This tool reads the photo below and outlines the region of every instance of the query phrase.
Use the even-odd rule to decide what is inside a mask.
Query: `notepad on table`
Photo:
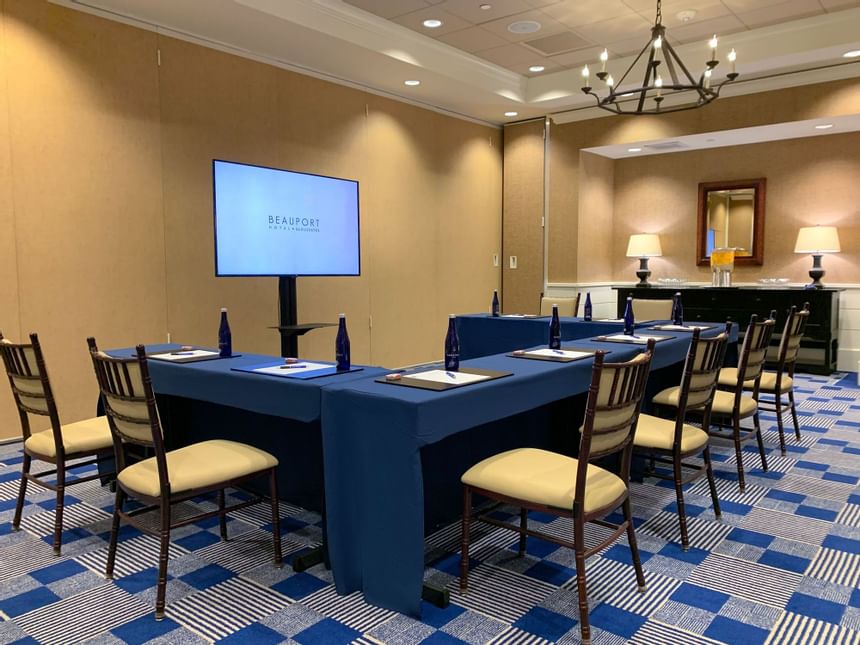
[[[306,378],[310,375],[324,370],[328,371],[332,371],[333,366],[331,364],[306,361],[302,361],[294,363],[277,365],[265,367],[261,367],[251,370],[255,373],[274,375],[281,377]]]
[[[431,370],[424,372],[407,374],[409,379],[414,379],[442,383],[461,385],[478,382],[494,378],[489,375],[460,372],[455,372],[443,370]]]
[[[651,328],[655,330],[668,331],[693,331],[697,329],[701,331],[705,330],[712,329],[712,326],[704,325],[679,325],[669,324],[667,325],[658,325]]]
[[[648,340],[653,339],[657,342],[671,339],[671,336],[645,334],[627,335],[622,333],[598,337],[592,340],[603,342],[619,342],[637,344],[647,344]]]
[[[542,349],[524,351],[523,355],[526,356],[551,357],[551,358],[558,357],[569,359],[576,359],[588,357],[594,355],[594,352],[571,350],[542,348]]]
[[[160,360],[179,362],[189,361],[189,359],[199,359],[215,357],[219,356],[219,352],[215,351],[199,349],[191,350],[178,350],[167,352],[162,352],[149,355],[149,358]]]

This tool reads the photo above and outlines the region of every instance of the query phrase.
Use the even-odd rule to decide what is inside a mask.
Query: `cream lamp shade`
[[[795,247],[795,253],[810,253],[813,258],[813,268],[808,272],[813,281],[805,288],[822,288],[821,278],[826,274],[821,263],[823,253],[839,253],[841,249],[836,226],[817,226],[800,228]]]
[[[635,287],[639,288],[651,287],[647,280],[651,273],[648,267],[648,258],[662,256],[662,249],[658,235],[654,234],[634,234],[630,236],[626,256],[639,258],[640,264],[639,269],[636,274],[640,281]]]
[[[658,257],[662,256],[662,250],[658,234],[635,234],[630,236],[626,256],[631,257],[645,258],[650,257]]]
[[[795,247],[795,253],[807,253],[811,254],[832,253],[836,253],[841,251],[837,228],[832,226],[800,227]]]

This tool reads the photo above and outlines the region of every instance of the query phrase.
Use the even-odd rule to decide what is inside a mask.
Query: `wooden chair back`
[[[600,351],[596,353],[589,390],[578,458],[581,464],[622,451],[625,453],[621,463],[629,469],[629,457],[632,446],[632,440],[639,414],[655,345],[654,339],[649,339],[646,350],[629,361],[622,363],[604,363],[604,352]],[[583,499],[586,467],[577,470],[576,499]]]
[[[154,449],[162,494],[169,492],[169,481],[162,430],[151,382],[144,345],[137,345],[135,356],[127,358],[112,357],[99,350],[93,337],[87,339],[88,344],[114,443],[117,473],[121,472],[127,465],[127,448],[131,445]]]
[[[564,298],[548,297],[541,294],[540,309],[540,316],[551,315],[552,311],[552,305],[557,303],[560,316],[573,317],[577,317],[581,294],[578,292],[575,298]]]
[[[735,386],[735,410],[740,403],[745,384],[748,388],[749,381],[753,381],[752,395],[757,401],[761,377],[764,367],[767,351],[772,335],[775,324],[775,319],[771,318],[759,321],[757,315],[753,314],[745,334],[738,362],[737,379]]]
[[[780,341],[777,373],[788,372],[789,376],[793,376],[800,347],[800,343],[805,333],[806,326],[810,315],[809,303],[805,302],[802,310],[798,311],[796,306],[791,307]]]
[[[41,347],[37,333],[30,334],[30,344],[15,343],[7,339],[0,332],[0,351],[21,421],[23,440],[27,440],[31,434],[28,414],[50,417],[58,459],[62,459],[64,454],[60,422]]]

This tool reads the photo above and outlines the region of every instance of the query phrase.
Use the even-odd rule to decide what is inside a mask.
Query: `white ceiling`
[[[584,61],[593,67],[603,46],[610,49],[609,71],[619,76],[632,61],[629,52],[641,49],[648,40],[655,0],[68,0],[66,0],[51,1],[299,71],[489,123],[501,123],[574,110],[578,120],[607,114],[592,107],[595,101],[581,92],[579,70]],[[723,92],[736,94],[860,75],[860,59],[842,59],[844,51],[860,49],[860,0],[666,0],[663,9],[669,40],[693,70],[710,57],[706,42],[713,32],[720,34],[720,57],[734,47],[738,53],[739,80]],[[506,29],[511,22],[528,18],[542,25],[537,33],[517,36]],[[440,18],[444,24],[432,33],[420,23],[427,18]],[[684,9],[697,13],[685,24],[676,15]],[[543,74],[529,74],[528,65],[545,64]],[[725,60],[715,73],[715,83],[726,70]],[[421,80],[419,87],[405,87],[406,79]],[[552,37],[537,44],[550,53],[539,54],[535,39]],[[766,82],[742,82],[761,77],[777,77]],[[517,116],[505,117],[505,111],[517,111]]]

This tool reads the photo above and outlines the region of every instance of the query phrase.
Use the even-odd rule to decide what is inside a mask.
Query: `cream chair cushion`
[[[776,391],[776,372],[762,372],[760,383],[760,391],[772,393]],[[737,382],[737,368],[724,368],[720,370],[719,383],[721,385],[734,387]],[[793,386],[793,379],[787,375],[783,374],[780,386],[780,393],[784,393],[790,391]],[[753,382],[750,381],[745,384],[745,389],[753,389]]]
[[[675,421],[640,413],[633,444],[637,447],[672,451],[675,429]],[[681,444],[681,452],[685,453],[702,449],[708,443],[708,436],[703,430],[685,423],[682,427]]]
[[[83,452],[94,452],[99,450],[112,448],[113,443],[107,417],[102,416],[60,426],[64,450],[68,454]],[[25,448],[34,453],[56,459],[56,447],[52,430],[48,429],[31,435],[25,442]]]
[[[575,314],[576,298],[565,298],[541,297],[540,316],[552,315],[552,304],[558,304],[559,316],[566,317],[573,317]]]
[[[670,299],[641,299],[633,298],[632,305],[634,317],[637,322],[656,320],[671,320],[673,301]]]
[[[734,392],[729,392],[718,390],[714,394],[714,398],[712,406],[712,412],[724,415],[731,415],[734,402]],[[652,401],[656,404],[677,407],[679,402],[680,387],[676,386],[664,390],[653,397]],[[754,414],[757,410],[757,406],[756,401],[749,396],[743,396],[741,402],[739,412],[741,417],[746,417]]]
[[[175,494],[208,487],[253,473],[277,466],[279,461],[269,453],[242,443],[226,440],[208,440],[165,453],[171,492]],[[160,487],[156,457],[151,457],[126,468],[118,474],[118,480],[127,491],[151,497],[160,496]]]
[[[501,453],[486,459],[471,467],[461,478],[464,484],[501,494],[516,499],[566,510],[572,510],[579,460],[556,453],[532,448],[522,448]],[[589,463],[585,490],[584,511],[590,512],[610,505],[624,495],[626,486],[622,479],[612,473]]]

